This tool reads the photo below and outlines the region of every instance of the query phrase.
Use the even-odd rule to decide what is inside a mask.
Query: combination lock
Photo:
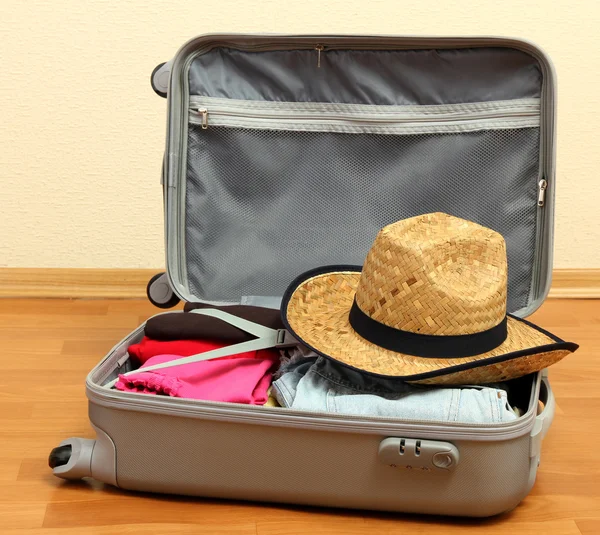
[[[383,440],[379,447],[379,458],[381,462],[393,468],[422,472],[443,471],[453,471],[459,461],[459,451],[452,443],[414,439],[408,439],[391,437]]]

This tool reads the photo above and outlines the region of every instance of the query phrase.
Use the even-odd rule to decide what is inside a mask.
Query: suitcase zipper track
[[[490,441],[516,438],[528,432],[532,424],[534,414],[527,415],[512,423],[491,427],[487,424],[477,424],[461,425],[445,422],[421,420],[417,422],[399,421],[395,422],[388,419],[373,417],[354,418],[350,416],[336,417],[327,413],[318,413],[281,408],[243,407],[228,407],[226,403],[193,400],[171,399],[160,400],[150,399],[136,399],[140,394],[110,391],[88,383],[87,388],[87,395],[90,402],[112,409],[147,412],[169,416],[216,420],[223,422],[254,424],[310,429],[371,434],[417,435],[421,438]]]
[[[309,131],[328,129],[355,127],[361,131],[361,127],[390,128],[390,133],[415,133],[415,129],[443,133],[445,126],[456,126],[470,129],[539,127],[540,105],[538,99],[525,99],[517,101],[431,106],[395,106],[331,105],[304,103],[260,103],[249,101],[226,100],[191,96],[189,122],[201,125],[202,129],[208,129],[210,125],[248,128],[285,129]]]

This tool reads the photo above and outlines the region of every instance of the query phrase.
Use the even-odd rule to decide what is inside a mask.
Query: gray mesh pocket
[[[378,230],[391,222],[422,213],[441,211],[481,223],[502,233],[507,242],[509,265],[509,311],[517,310],[527,305],[534,263],[539,146],[539,128],[528,128],[449,134],[394,135],[258,130],[211,126],[206,130],[190,123],[189,128],[186,196],[185,237],[186,265],[190,292],[202,300],[239,302],[243,296],[280,296],[294,277],[311,268],[329,264],[361,264]]]

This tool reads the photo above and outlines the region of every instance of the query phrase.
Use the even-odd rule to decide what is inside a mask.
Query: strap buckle
[[[300,343],[285,329],[279,329],[277,332],[277,339],[276,348],[282,348],[295,346]]]

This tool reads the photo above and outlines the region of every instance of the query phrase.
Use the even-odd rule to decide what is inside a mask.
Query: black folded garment
[[[163,314],[148,320],[145,326],[145,335],[151,339],[163,341],[178,340],[214,340],[229,344],[239,343],[251,340],[255,337],[217,318],[188,312],[195,309],[208,308],[214,308],[273,329],[283,329],[284,325],[281,320],[280,311],[262,307],[239,305],[217,306],[199,303],[187,303],[184,308],[185,313],[178,312]]]

